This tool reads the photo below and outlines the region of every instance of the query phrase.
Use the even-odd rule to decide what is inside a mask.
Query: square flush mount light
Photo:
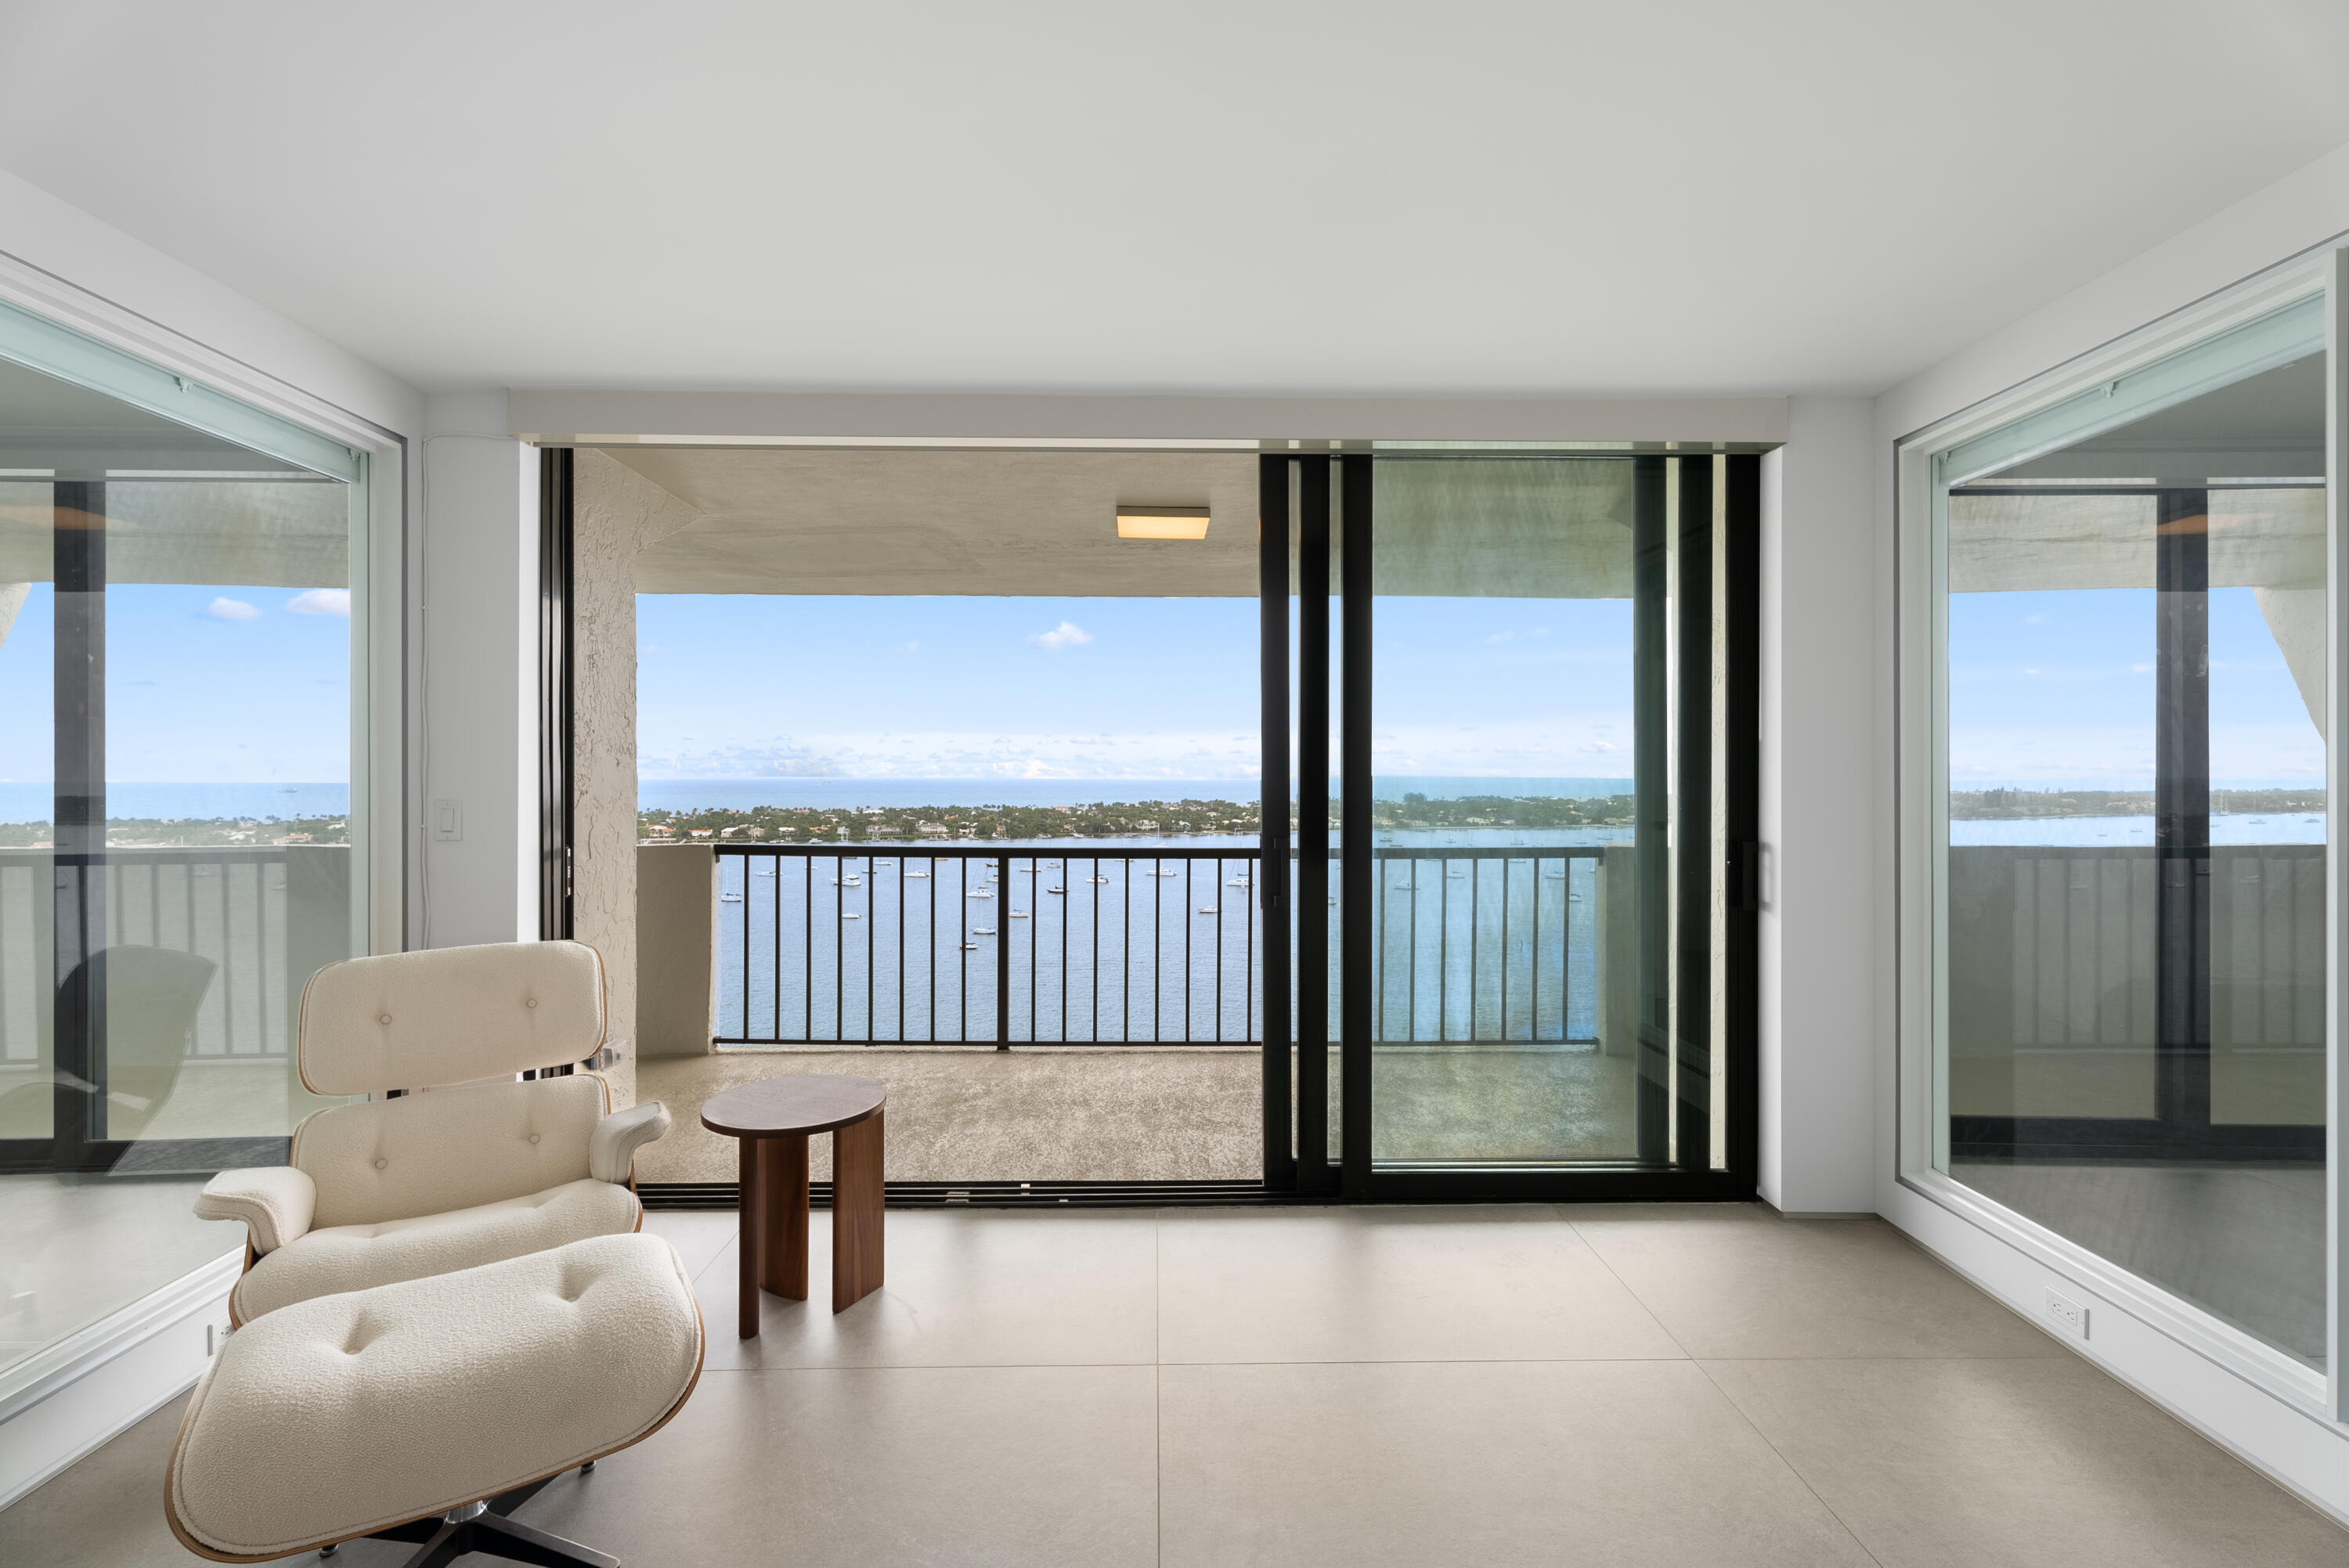
[[[1176,540],[1201,540],[1206,535],[1210,521],[1210,509],[1204,507],[1121,505],[1116,510],[1117,535],[1123,539]]]

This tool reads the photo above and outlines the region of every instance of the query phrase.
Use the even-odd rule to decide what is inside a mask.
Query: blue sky
[[[640,769],[646,778],[771,776],[1247,779],[1257,775],[1257,602],[1235,599],[1012,599],[640,595]],[[118,585],[108,592],[109,775],[119,781],[338,781],[347,778],[347,618],[337,595],[257,586]],[[1630,604],[1624,601],[1391,598],[1378,601],[1374,766],[1379,774],[1622,777],[1630,773]],[[2152,592],[2095,590],[1952,596],[1951,616],[1951,772],[1955,786],[2146,786],[2153,748]],[[2213,777],[2222,782],[2321,782],[2323,746],[2249,590],[2211,594]],[[36,583],[0,651],[0,782],[51,777],[51,593]]]
[[[122,782],[347,781],[348,774],[348,609],[344,591],[231,585],[127,585],[107,592],[109,778]],[[0,782],[44,781],[53,777],[53,597],[49,584],[35,584],[0,649]]]
[[[2149,789],[2152,782],[2155,715],[2154,591],[2099,589],[1953,594],[1950,602],[1951,783],[1957,789],[2002,786]],[[2324,749],[2288,667],[2248,588],[2226,588],[2210,593],[2211,772],[2220,784],[2322,784]]]
[[[1254,599],[1153,599],[639,595],[639,776],[651,779],[768,776],[1248,779],[1258,775],[1257,604]],[[1606,776],[1629,774],[1629,603],[1597,601],[1381,599],[1374,764],[1381,773]]]

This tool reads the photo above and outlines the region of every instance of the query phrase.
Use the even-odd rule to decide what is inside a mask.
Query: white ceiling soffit
[[[606,453],[703,515],[636,555],[636,590],[649,593],[705,593],[1170,597],[1253,597],[1258,590],[1257,467],[1253,454],[876,451],[617,448]],[[1630,466],[1627,461],[1481,459],[1464,461],[1406,460],[1378,465],[1379,542],[1373,583],[1379,594],[1627,598],[1630,592]],[[1211,525],[1200,542],[1119,540],[1113,520],[1121,503],[1209,508]],[[583,501],[594,476],[582,468]]]
[[[920,394],[795,394],[517,388],[508,395],[510,432],[525,440],[586,445],[774,445],[1086,449],[1257,449],[1260,444],[1478,441],[1550,445],[1713,443],[1743,449],[1782,445],[1787,432],[1787,402],[1784,397],[1623,399],[1167,397]]]
[[[430,391],[528,386],[1614,397],[1878,391],[2349,141],[2349,7],[2337,0],[1999,0],[1897,6],[1876,0],[1469,0],[1447,6],[1215,0],[1181,5],[695,4],[411,1],[401,7],[117,5],[18,0],[0,25],[0,166]]]

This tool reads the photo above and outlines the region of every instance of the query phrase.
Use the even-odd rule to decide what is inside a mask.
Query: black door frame
[[[1706,1139],[1682,1140],[1682,1163],[1437,1166],[1375,1165],[1371,1158],[1373,1078],[1371,1050],[1372,900],[1353,894],[1374,882],[1371,751],[1374,457],[1331,442],[1328,451],[1267,450],[1259,458],[1265,916],[1269,930],[1296,924],[1296,1008],[1267,1007],[1263,1056],[1266,1188],[1303,1198],[1353,1202],[1686,1200],[1738,1201],[1755,1196],[1758,1158],[1757,877],[1761,454],[1728,452],[1722,465],[1723,694],[1725,885],[1724,1037],[1716,1061],[1703,1035],[1682,1044],[1682,1088],[1715,1070],[1726,1076],[1725,1169],[1712,1169]],[[1635,462],[1635,509],[1652,527],[1659,603],[1662,529],[1680,528],[1682,562],[1701,562],[1701,579],[1673,586],[1711,595],[1714,452],[1668,454],[1661,450],[1608,459]],[[1328,1142],[1327,921],[1309,918],[1325,908],[1329,884],[1330,542],[1339,542],[1337,693],[1340,889],[1339,1036],[1341,1158],[1331,1161]],[[1659,978],[1671,963],[1704,987],[1710,985],[1710,857],[1685,857],[1679,874],[1709,896],[1682,899],[1682,929],[1643,944],[1643,970]],[[1291,800],[1289,606],[1292,581],[1298,598],[1296,797]],[[1647,1048],[1661,1017],[1641,1031],[1642,1100],[1661,1106],[1674,1086],[1644,1081],[1664,1053]],[[1288,944],[1267,943],[1267,997],[1289,994]],[[1681,784],[1710,783],[1712,759],[1682,747]],[[1682,463],[1680,517],[1663,517],[1665,464]],[[1710,634],[1710,618],[1684,617],[1685,656]],[[1710,749],[1710,708],[1692,718],[1684,702],[1683,724],[1699,726]],[[1662,810],[1661,789],[1640,790],[1640,798]]]

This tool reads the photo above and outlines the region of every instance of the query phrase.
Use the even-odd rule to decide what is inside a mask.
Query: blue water
[[[1216,1043],[1261,1037],[1265,927],[1250,845],[1199,860],[1154,856],[1154,844],[1130,841],[1101,853],[1079,846],[970,859],[874,847],[829,856],[721,854],[717,927],[719,1037],[752,1043],[994,1040],[999,1023],[1013,1041]],[[1372,923],[1381,1037],[1391,1040],[1511,1040],[1573,1048],[1590,1042],[1597,1025],[1597,861],[1561,854],[1554,839],[1522,847],[1497,830],[1479,845],[1526,851],[1476,859],[1434,852],[1382,861]],[[1325,912],[1333,953],[1341,913],[1333,898]]]
[[[340,782],[250,782],[243,783],[117,782],[108,785],[109,818],[178,820],[258,820],[345,817],[348,810],[349,785]],[[19,823],[51,821],[54,787],[47,781],[0,783],[0,822]]]

